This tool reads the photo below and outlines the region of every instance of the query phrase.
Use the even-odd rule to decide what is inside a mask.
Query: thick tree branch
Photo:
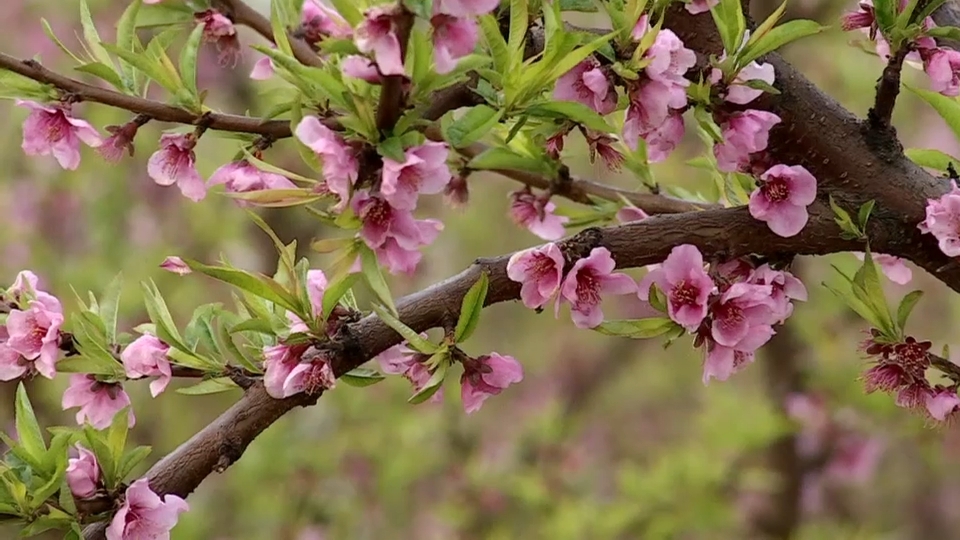
[[[879,131],[890,129],[892,115],[900,88],[902,67],[905,59],[910,50],[908,46],[902,46],[889,60],[877,84],[876,90],[875,105],[868,113],[868,120],[873,128]]]

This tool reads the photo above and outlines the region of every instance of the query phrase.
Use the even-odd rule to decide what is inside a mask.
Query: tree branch
[[[902,67],[905,59],[910,50],[909,46],[902,46],[889,60],[877,84],[876,90],[875,105],[868,112],[868,120],[873,128],[881,131],[890,129],[892,115],[900,88]]]

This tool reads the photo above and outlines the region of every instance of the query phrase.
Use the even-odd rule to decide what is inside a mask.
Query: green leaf
[[[783,16],[785,12],[787,4],[786,0],[759,25],[756,28],[751,35],[747,43],[748,47],[754,44],[767,34]]]
[[[914,13],[914,15],[911,19],[918,22],[924,20],[941,6],[946,3],[947,0],[931,0],[933,1],[924,2],[919,12]]]
[[[335,10],[352,26],[356,26],[363,20],[363,16],[357,6],[357,2],[350,0],[330,0],[330,3]]]
[[[840,289],[823,282],[823,286],[833,293],[847,304],[847,306],[859,315],[863,319],[879,330],[882,325],[880,320],[869,307],[856,297],[851,290]]]
[[[472,159],[467,164],[468,168],[476,170],[517,170],[531,172],[552,177],[554,173],[549,164],[539,159],[519,154],[507,148],[499,147],[490,147]]]
[[[174,348],[170,348],[167,353],[169,360],[175,364],[199,370],[205,372],[217,372],[223,369],[223,364],[217,361],[208,358],[203,355],[197,354],[186,349]]]
[[[660,336],[672,330],[678,325],[669,318],[663,317],[651,318],[629,320],[609,320],[602,323],[593,329],[599,333],[610,336],[625,337],[636,339],[645,339]]]
[[[424,354],[434,354],[439,350],[439,346],[423,338],[415,331],[407,326],[393,315],[377,305],[373,305],[372,309],[384,323],[394,330],[406,340],[410,347]]]
[[[106,433],[106,439],[107,445],[112,455],[116,457],[122,456],[125,448],[129,425],[129,417],[130,407],[128,406],[116,413]],[[118,475],[118,479],[123,478]]]
[[[437,367],[425,385],[417,392],[408,399],[408,403],[415,404],[423,403],[429,399],[441,388],[444,381],[446,372],[449,366],[449,361],[445,359],[441,359],[435,360],[438,355],[444,355],[448,356],[449,352],[445,350],[441,350],[433,357],[426,362],[429,364],[436,362]]]
[[[508,46],[510,57],[511,66],[519,66],[523,59],[525,38],[529,23],[528,0],[510,0],[510,16]]]
[[[364,278],[367,284],[380,301],[384,303],[391,313],[396,314],[397,310],[391,293],[376,258],[376,254],[366,246],[362,246],[359,253],[361,260],[361,270]]]
[[[323,295],[322,306],[322,317],[325,321],[347,292],[350,291],[360,276],[356,273],[346,273],[330,282]]]
[[[92,62],[83,64],[74,68],[75,70],[95,76],[107,82],[119,91],[124,92],[126,88],[125,84],[121,78],[114,69],[107,65],[99,62]]]
[[[154,282],[152,280],[145,282],[140,282],[144,292],[144,301],[150,320],[156,325],[157,337],[171,346],[184,350],[188,349],[174,322],[163,298],[156,286]]]
[[[925,292],[921,290],[914,290],[903,297],[897,309],[897,328],[900,329],[901,333],[905,330],[906,324],[912,311]]]
[[[760,90],[766,93],[775,95],[779,95],[781,92],[771,85],[762,80],[758,79],[752,79],[742,83],[737,83],[750,88]]]
[[[107,344],[112,344],[116,343],[116,335],[117,317],[119,306],[119,302],[122,286],[122,274],[118,274],[107,286],[100,301],[99,310],[99,315],[104,324],[105,330],[105,335]]]
[[[829,197],[829,204],[836,217],[835,216],[835,221],[841,229],[841,230],[852,238],[862,238],[863,234],[858,225],[853,220],[850,214],[835,201],[831,194]]]
[[[694,107],[694,117],[697,121],[700,127],[714,142],[719,143],[725,142],[720,128],[714,120],[711,113],[705,108],[700,106]]]
[[[77,64],[85,64],[84,60],[80,58],[67,48],[54,33],[47,19],[41,18],[41,22],[44,32],[51,41],[63,52],[72,58]],[[139,4],[141,2],[134,2],[135,4]]]
[[[895,331],[894,324],[882,286],[879,273],[868,246],[863,263],[859,271],[854,276],[853,283],[860,287],[854,287],[854,293],[868,306],[872,309],[882,323],[878,328],[888,335],[893,335]]]
[[[137,42],[136,29],[136,24],[142,1],[131,1],[118,21],[117,27],[116,46],[122,49],[133,52]],[[132,91],[136,91],[136,72],[126,63],[122,61],[119,63],[122,76],[128,87]]]
[[[404,150],[403,143],[400,137],[389,137],[377,145],[377,151],[379,155],[399,163],[402,163],[406,161],[406,155]]]
[[[952,163],[955,169],[960,163],[960,159],[954,157],[939,150],[933,149],[905,149],[906,156],[920,166],[935,169],[941,171],[946,172]]]
[[[789,21],[771,30],[753,44],[745,49],[737,58],[737,66],[744,66],[770,52],[774,51],[787,44],[798,39],[822,32],[826,28],[814,21],[797,19]],[[739,6],[739,0],[734,0]]]
[[[359,367],[341,376],[340,380],[351,386],[360,387],[370,386],[383,380],[384,376],[375,370]]]
[[[293,56],[293,52],[289,40],[285,26],[286,17],[284,11],[283,2],[277,1],[271,1],[270,4],[271,15],[270,20],[273,38],[275,44],[277,49],[288,55]]]
[[[38,460],[42,459],[46,451],[46,447],[41,430],[23,383],[21,381],[17,388],[15,402],[15,423],[20,445],[28,454]]]
[[[107,376],[115,378],[123,377],[124,372],[121,364],[114,359],[95,356],[82,356],[72,356],[59,361],[56,365],[58,372],[69,373],[84,373]]]
[[[571,120],[593,130],[608,133],[616,131],[601,115],[589,107],[580,103],[568,101],[548,101],[550,102],[538,103],[526,108],[524,112],[530,116],[546,118],[558,118]]]
[[[865,231],[867,223],[875,205],[875,200],[870,200],[861,206],[858,212],[858,223],[861,231]]]
[[[508,73],[510,64],[510,52],[501,32],[496,18],[493,15],[488,14],[478,17],[485,44],[489,50],[494,63],[494,70],[501,74]]]
[[[130,51],[105,43],[103,45],[106,49],[120,57],[124,61],[133,67],[141,71],[169,92],[173,94],[177,93],[180,88],[180,82],[177,77],[171,77],[170,73],[160,61],[151,57],[149,54]]]
[[[909,85],[903,85],[933,107],[947,123],[953,132],[955,136],[960,137],[960,103],[954,98],[948,97],[936,92],[922,90],[914,88]]]
[[[151,453],[151,446],[139,446],[125,453],[121,459],[118,468],[118,479],[121,481],[129,475],[131,471]]]
[[[596,5],[590,0],[559,0],[559,11],[571,11],[592,13],[599,11]]]
[[[198,109],[200,105],[200,101],[197,83],[197,63],[199,50],[204,29],[204,25],[197,25],[191,33],[188,39],[181,50],[180,63],[180,75],[186,89],[195,102]]]
[[[86,0],[80,0],[80,16],[83,35],[90,52],[93,57],[106,66],[112,66],[114,62],[106,50],[102,45],[100,37],[92,19]]]
[[[255,332],[267,335],[275,335],[274,328],[269,321],[261,319],[248,319],[233,326],[229,329],[229,333],[232,334],[242,332]]]
[[[105,486],[109,490],[115,489],[120,480],[116,475],[117,468],[115,463],[120,456],[114,456],[105,439],[105,435],[88,424],[82,427],[85,445],[88,449],[93,452],[100,466]]]
[[[463,299],[459,318],[454,333],[454,342],[459,343],[467,340],[474,332],[478,323],[483,308],[489,285],[489,278],[486,272],[482,272],[479,279],[468,291]]]
[[[443,138],[455,148],[463,148],[478,141],[497,125],[504,113],[503,109],[496,110],[486,105],[478,105],[467,109],[465,114],[456,119],[451,123],[442,125]]]
[[[227,391],[239,389],[239,387],[228,377],[217,378],[204,380],[197,384],[188,387],[176,389],[176,393],[190,395],[203,395],[219,393]]]
[[[899,4],[899,0],[875,0],[874,5],[874,9],[876,20],[883,36],[890,36],[896,25],[897,13],[897,9]]]
[[[710,12],[714,20],[721,38],[724,48],[730,55],[730,51],[738,51],[746,30],[746,21],[742,11],[740,0],[721,0],[718,4],[712,8]]]
[[[285,289],[274,280],[262,275],[257,275],[234,268],[218,266],[209,266],[190,259],[185,259],[184,262],[193,270],[229,284],[283,307],[304,319],[306,315],[297,297]]]

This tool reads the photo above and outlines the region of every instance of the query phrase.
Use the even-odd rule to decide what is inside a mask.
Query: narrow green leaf
[[[400,137],[389,137],[377,145],[377,151],[379,155],[399,163],[403,163],[406,159],[403,143]]]
[[[590,0],[559,0],[559,11],[570,11],[592,13],[599,11],[596,5]]]
[[[144,301],[150,320],[156,325],[157,337],[168,344],[179,349],[186,350],[187,347],[175,324],[163,298],[153,280],[140,283],[144,292]]]
[[[198,56],[204,29],[204,25],[197,25],[192,32],[181,50],[180,63],[180,76],[186,89],[199,107],[200,103],[199,93],[197,85],[197,66]]]
[[[454,333],[454,342],[459,343],[467,340],[474,332],[478,323],[483,308],[489,285],[489,279],[487,273],[483,272],[478,280],[468,291],[463,299],[459,318]]]
[[[723,44],[726,51],[739,51],[746,29],[746,23],[741,5],[740,0],[720,0],[720,2],[715,6],[710,11],[717,27]]]
[[[209,266],[190,259],[185,259],[184,262],[193,270],[229,284],[283,307],[303,318],[305,313],[296,296],[286,290],[282,286],[272,279],[262,275],[256,275],[239,269],[220,266]]]
[[[285,17],[283,11],[283,3],[278,1],[270,1],[271,15],[270,20],[273,37],[273,40],[278,50],[288,55],[293,56],[293,52],[289,40],[285,26]]]
[[[41,22],[44,32],[51,41],[63,52],[72,58],[76,63],[81,64],[87,63],[85,61],[76,55],[65,46],[54,33],[47,19],[41,18]],[[138,4],[141,2],[134,2]]]
[[[519,154],[507,148],[499,147],[491,147],[473,158],[468,163],[468,167],[475,170],[518,170],[553,176],[553,172],[549,165],[541,160]]]
[[[788,1],[785,0],[781,5],[756,28],[751,35],[747,43],[748,47],[754,44],[766,35],[784,15]]]
[[[854,283],[860,287],[854,287],[854,291],[864,303],[872,309],[882,323],[878,328],[891,336],[895,330],[894,324],[882,285],[879,272],[868,247],[866,251],[864,260],[860,269],[854,276]]]
[[[946,172],[951,164],[956,168],[960,163],[960,159],[954,157],[939,150],[933,149],[905,149],[906,156],[918,165]]]
[[[122,274],[118,274],[108,285],[104,291],[99,304],[99,315],[105,327],[105,335],[107,344],[112,344],[116,343],[116,330],[120,296],[123,282],[122,278]]]
[[[112,455],[117,457],[122,456],[125,448],[129,425],[129,417],[130,407],[126,407],[115,414],[109,427],[106,434],[106,439],[107,445]],[[118,475],[118,479],[122,477]]]
[[[923,295],[925,293],[921,290],[915,290],[904,296],[899,305],[897,311],[897,327],[901,332],[904,332],[908,319],[914,308]]]
[[[118,479],[121,481],[129,475],[135,467],[143,461],[151,452],[151,446],[139,446],[125,453],[121,459],[118,468]]]
[[[424,354],[433,354],[437,352],[439,346],[423,338],[415,331],[407,326],[393,315],[377,305],[373,305],[372,310],[390,327],[403,337],[408,343],[410,347]]]
[[[330,0],[330,3],[335,10],[352,26],[356,26],[363,20],[363,16],[359,9],[358,9],[356,1],[346,0]]]
[[[118,21],[117,27],[116,46],[122,49],[133,52],[135,49],[135,44],[138,43],[136,33],[136,24],[142,1],[131,1]],[[136,72],[130,65],[120,60],[119,64],[122,77],[126,83],[130,91],[136,92]]]
[[[825,28],[815,21],[807,20],[792,20],[770,30],[767,34],[752,45],[747,47],[738,57],[737,62],[739,66],[744,66],[770,52],[774,51],[787,44],[798,39],[822,32]]]
[[[858,223],[861,231],[865,231],[866,225],[873,210],[875,205],[875,200],[870,200],[861,206],[858,212]]]
[[[839,289],[823,282],[823,286],[833,293],[847,304],[847,306],[859,315],[863,319],[869,323],[874,327],[878,329],[882,327],[882,323],[870,307],[865,304],[850,290]]]
[[[92,62],[83,64],[74,68],[75,70],[92,75],[107,82],[119,91],[124,92],[126,88],[125,84],[121,78],[114,69],[109,66],[99,62]]]
[[[449,366],[449,361],[445,359],[439,361],[435,370],[425,385],[417,392],[408,399],[408,403],[415,404],[423,403],[429,399],[441,388],[444,381],[446,372]],[[448,351],[442,350],[436,354],[449,355]],[[432,364],[436,357],[436,355],[427,361]]]
[[[15,424],[20,444],[27,453],[39,461],[47,450],[40,427],[22,381],[17,388],[15,402]]]
[[[233,326],[229,329],[229,333],[233,334],[241,332],[255,332],[267,335],[276,335],[273,327],[269,321],[261,319],[248,319]]]
[[[494,63],[494,70],[501,74],[509,72],[510,54],[507,44],[500,31],[498,22],[493,15],[487,14],[478,18],[480,24],[480,28],[486,45],[489,50]]]
[[[930,91],[913,88],[912,86],[904,84],[904,86],[920,97],[935,109],[946,122],[956,136],[960,139],[960,103],[954,98],[945,96],[937,92]]]
[[[224,391],[236,390],[240,388],[228,377],[217,378],[204,380],[198,384],[183,388],[176,389],[176,393],[190,395],[205,395],[226,392]]]
[[[456,148],[463,148],[478,141],[493,129],[501,119],[504,113],[502,109],[497,110],[485,105],[478,105],[468,109],[467,112],[449,124],[443,124],[442,128],[444,139]]]
[[[359,367],[341,376],[340,380],[349,385],[357,387],[364,387],[373,385],[383,380],[384,376],[375,370]]]
[[[345,295],[354,285],[360,276],[356,273],[346,273],[330,282],[324,292],[322,304],[322,317],[325,321],[329,317],[333,310]]]
[[[376,254],[365,246],[360,249],[361,267],[362,273],[367,284],[380,301],[384,303],[391,313],[396,314],[397,310],[391,293],[376,258]]]
[[[610,336],[625,337],[636,339],[645,339],[660,336],[672,330],[678,325],[670,319],[665,317],[659,317],[655,318],[650,318],[630,320],[609,320],[604,322],[593,330],[599,333]]]
[[[83,33],[86,44],[95,59],[107,66],[113,66],[113,60],[101,43],[101,40],[97,31],[88,7],[86,0],[80,0],[80,16]]]
[[[109,490],[116,489],[120,480],[116,474],[117,469],[116,462],[120,456],[114,456],[105,438],[105,434],[96,430],[88,424],[82,427],[85,445],[94,454],[100,467],[105,486]]]
[[[510,20],[509,29],[508,48],[510,55],[511,66],[518,66],[522,63],[524,50],[525,39],[529,23],[528,0],[510,0]]]
[[[604,118],[591,108],[580,103],[568,101],[549,101],[528,106],[524,112],[530,116],[544,118],[558,118],[571,120],[593,130],[608,133],[616,131]]]
[[[875,0],[874,5],[874,11],[877,23],[883,35],[888,37],[892,32],[896,25],[897,13],[897,9],[899,5],[899,0]]]

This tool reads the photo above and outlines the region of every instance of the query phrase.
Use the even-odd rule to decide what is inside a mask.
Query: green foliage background
[[[866,328],[818,283],[831,279],[828,262],[852,268],[851,254],[802,260],[797,270],[812,291],[775,342],[763,350],[756,364],[726,383],[701,384],[699,356],[685,340],[664,351],[658,343],[605,338],[510,303],[487,309],[467,352],[479,354],[493,350],[517,357],[526,369],[525,381],[490,400],[478,414],[463,415],[456,384],[448,384],[443,405],[408,406],[409,385],[398,377],[364,390],[342,385],[311,408],[294,411],[268,430],[226,474],[211,476],[189,500],[191,510],[173,532],[173,539],[505,539],[509,538],[686,539],[747,538],[756,535],[758,518],[783,489],[772,457],[795,428],[781,413],[785,372],[801,370],[799,385],[824,396],[831,409],[861,432],[883,440],[885,451],[876,473],[865,484],[833,488],[823,510],[804,512],[797,538],[952,538],[960,522],[956,460],[960,437],[953,427],[933,431],[883,395],[865,396],[857,379],[864,363],[856,348]],[[176,254],[213,262],[222,252],[238,267],[271,273],[276,257],[269,240],[226,198],[213,194],[197,205],[147,179],[144,163],[155,148],[159,126],[141,129],[136,157],[110,167],[87,149],[79,172],[62,171],[51,159],[25,159],[19,147],[23,110],[3,102],[0,132],[0,216],[0,283],[9,283],[20,269],[31,268],[72,308],[71,289],[101,291],[118,271],[126,278],[120,325],[125,330],[146,320],[136,283],[155,278],[181,325],[198,304],[229,299],[228,289],[201,276],[175,277],[156,268],[165,256]],[[471,202],[463,212],[451,210],[437,197],[424,200],[422,213],[441,217],[447,226],[414,278],[390,282],[399,296],[459,272],[477,257],[501,254],[540,242],[506,219],[507,193],[517,185],[491,174],[471,178]],[[811,79],[857,114],[865,114],[882,63],[847,43],[861,36],[834,30],[791,47],[785,54]],[[127,384],[138,418],[130,443],[154,446],[148,465],[190,437],[238,398],[236,393],[194,397],[169,392],[151,400],[145,383]],[[2,50],[25,58],[39,53],[47,66],[67,66],[59,52],[43,38],[38,17],[47,17],[66,43],[73,44],[74,2],[40,0],[7,6],[0,18]],[[250,50],[235,71],[218,67],[210,49],[201,58],[200,86],[211,89],[211,105],[230,111],[260,111],[258,93],[269,86],[246,79],[256,54]],[[952,345],[958,304],[940,283],[916,269],[912,286],[928,290],[911,323],[916,337]],[[906,147],[937,148],[956,153],[957,143],[937,115],[911,95],[904,95],[894,118]],[[303,256],[311,239],[335,236],[303,211],[263,212],[284,240],[299,238]],[[28,387],[43,424],[71,424],[73,417],[59,408],[66,377],[33,380]],[[703,150],[692,133],[685,147],[655,171],[657,181],[696,189],[708,180],[682,163]],[[207,176],[239,149],[236,142],[209,132],[197,147],[201,173]],[[575,174],[632,188],[638,181],[589,164],[581,142],[575,142],[570,163]],[[833,24],[846,6],[831,0],[801,0],[787,13]],[[126,122],[129,114],[82,104],[77,110],[99,127]],[[90,1],[105,36],[126,2]],[[265,159],[308,175],[291,146],[280,144]],[[0,426],[11,426],[14,384],[0,383]],[[638,306],[630,300],[612,299],[604,305],[608,313],[628,314]],[[760,19],[777,6],[755,1],[752,14]],[[912,288],[889,286],[894,301]],[[923,78],[911,71],[906,79],[923,88]],[[263,43],[246,31],[244,43]]]

